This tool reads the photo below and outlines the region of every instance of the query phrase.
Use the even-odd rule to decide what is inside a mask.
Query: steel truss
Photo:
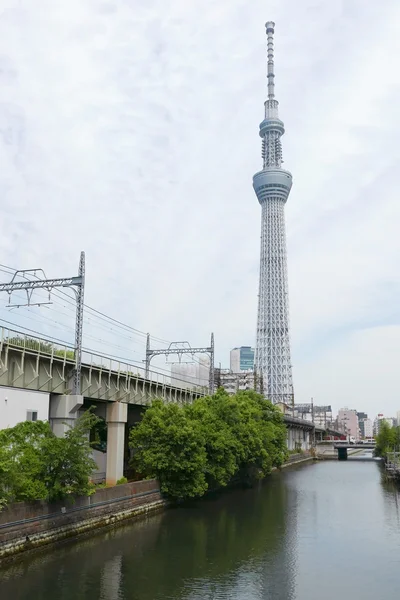
[[[44,289],[50,292],[53,288],[71,287],[75,293],[76,299],[75,347],[75,366],[73,374],[73,379],[72,394],[80,395],[81,389],[82,342],[83,326],[84,291],[85,283],[85,254],[82,250],[80,257],[78,277],[47,279],[43,279],[16,281],[17,276],[24,276],[29,273],[45,272],[41,269],[17,270],[10,282],[0,284],[0,292],[7,292],[11,298],[12,292],[25,290],[27,294],[27,306],[38,305],[31,302],[33,290],[38,289]]]
[[[196,354],[209,354],[210,358],[209,379],[209,393],[211,396],[214,392],[214,377],[215,373],[214,364],[214,334],[211,332],[211,341],[209,347],[192,348],[188,342],[172,342],[167,349],[150,349],[150,334],[147,334],[145,369],[145,376],[148,380],[150,369],[150,362],[153,357],[159,355],[178,355],[180,363],[183,356],[188,354],[193,357]]]

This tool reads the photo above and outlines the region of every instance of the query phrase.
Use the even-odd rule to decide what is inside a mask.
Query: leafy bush
[[[158,400],[146,411],[142,421],[131,430],[129,443],[134,455],[133,464],[138,471],[148,477],[159,478],[162,492],[171,498],[180,499],[203,495],[209,489],[225,486],[235,478],[250,483],[269,474],[272,468],[281,466],[287,456],[286,441],[286,430],[281,412],[260,395],[253,391],[240,392],[231,397],[220,388],[214,396],[196,399],[192,405],[181,407],[175,404],[166,404]]]
[[[389,427],[388,423],[384,420],[380,425],[380,429],[379,433],[376,437],[375,455],[379,457],[385,457],[387,453],[395,450],[400,451],[400,427]]]
[[[56,437],[51,430],[49,423],[43,421],[23,422],[12,428],[0,430],[0,506],[10,502],[26,501],[42,499],[52,501],[75,495],[90,495],[95,489],[89,478],[96,465],[92,457],[92,450],[88,437],[90,430],[99,419],[89,411],[77,419],[75,426],[70,428],[63,438]]]
[[[207,458],[201,429],[197,423],[189,418],[186,411],[176,404],[165,404],[160,400],[156,400],[145,413],[141,422],[130,432],[130,444],[135,453],[134,462],[140,472],[150,478],[157,477],[160,482],[161,489],[166,495],[178,499],[203,495],[207,488],[205,475]]]

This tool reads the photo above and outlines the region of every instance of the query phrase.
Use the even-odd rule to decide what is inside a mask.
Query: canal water
[[[400,594],[400,491],[384,481],[379,464],[355,459],[344,462],[328,461],[295,467],[270,477],[256,489],[232,491],[105,532],[28,556],[0,569],[0,600],[303,600],[359,599],[364,600],[399,600]]]

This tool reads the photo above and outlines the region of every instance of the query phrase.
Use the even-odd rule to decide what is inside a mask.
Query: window
[[[37,415],[38,415],[37,411],[29,410],[28,409],[26,420],[29,421],[37,421]]]

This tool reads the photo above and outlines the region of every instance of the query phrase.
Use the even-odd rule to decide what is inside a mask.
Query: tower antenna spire
[[[274,82],[274,22],[269,20],[266,24],[268,64],[267,78],[268,82],[268,98],[265,102],[265,116],[259,127],[259,134],[262,140],[263,169],[253,176],[253,186],[261,207],[261,233],[260,268],[255,365],[257,372],[263,379],[265,396],[274,402],[283,402],[291,404],[293,396],[293,388],[289,328],[287,260],[284,208],[292,186],[292,176],[289,171],[282,169],[282,149],[281,138],[284,133],[284,124],[278,114],[278,102],[275,97]]]
[[[268,99],[272,101],[275,97],[275,87],[274,80],[275,76],[274,71],[274,32],[275,24],[273,21],[269,21],[265,24],[267,36],[267,45],[268,67],[267,73],[268,83]]]

